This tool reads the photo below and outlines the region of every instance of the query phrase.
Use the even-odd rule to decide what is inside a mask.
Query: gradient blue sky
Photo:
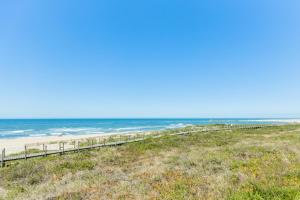
[[[11,1],[0,0],[0,118],[17,118],[96,117],[300,117],[300,4],[298,0],[247,0],[243,1],[225,0],[202,0],[175,0],[171,1],[157,0],[99,0],[95,1],[57,0],[43,0]]]

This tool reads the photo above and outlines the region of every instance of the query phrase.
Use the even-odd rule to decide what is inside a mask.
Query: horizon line
[[[0,120],[55,120],[72,119],[76,120],[77,119],[106,119],[110,120],[117,119],[115,120],[121,119],[119,120],[126,119],[142,120],[145,119],[190,119],[300,119],[300,117],[48,117],[31,117],[33,118],[27,117],[22,118],[15,117],[17,118],[0,118]]]

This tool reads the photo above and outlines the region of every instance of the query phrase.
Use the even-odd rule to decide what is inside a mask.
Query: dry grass
[[[35,159],[13,163],[8,167],[0,170],[0,198],[5,199],[235,199],[300,199],[300,125],[287,125],[278,127],[273,127],[251,130],[240,130],[204,133],[197,133],[186,136],[168,136],[158,139],[150,139],[145,142],[136,143],[113,148],[107,148],[60,156]]]

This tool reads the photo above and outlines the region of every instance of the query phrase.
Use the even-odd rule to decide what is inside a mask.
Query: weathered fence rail
[[[104,136],[88,138],[73,140],[60,141],[56,142],[40,143],[29,144],[24,146],[24,152],[20,154],[12,155],[6,155],[5,147],[2,151],[1,156],[1,166],[4,167],[6,162],[20,160],[24,160],[32,158],[43,157],[56,154],[61,155],[72,152],[78,152],[84,150],[92,149],[96,148],[116,146],[121,145],[128,143],[138,142],[146,140],[146,139],[163,137],[164,136],[183,135],[200,132],[221,131],[227,130],[242,129],[256,129],[276,125],[226,125],[221,127],[210,127],[212,128],[206,126],[202,127],[196,127],[189,130],[178,132],[171,133],[159,132],[153,132],[148,134],[144,133],[131,134],[121,135],[116,135]],[[34,153],[30,153],[30,147],[35,147],[38,146],[42,146],[42,149]],[[58,149],[49,149],[46,147],[57,144],[58,144]]]

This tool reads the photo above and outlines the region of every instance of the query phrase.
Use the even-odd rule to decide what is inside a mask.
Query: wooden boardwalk
[[[62,155],[66,153],[79,152],[85,150],[106,147],[110,147],[122,145],[129,143],[145,141],[145,140],[157,138],[165,136],[184,135],[193,133],[204,132],[223,131],[227,130],[242,129],[254,129],[267,127],[272,126],[276,126],[274,125],[229,125],[220,128],[216,127],[211,128],[207,127],[203,127],[182,132],[168,133],[167,134],[163,132],[154,134],[144,134],[146,133],[131,135],[133,134],[127,135],[111,135],[108,139],[104,139],[100,137],[94,138],[86,138],[84,142],[82,142],[82,139],[76,141],[72,140],[73,144],[72,147],[65,148],[65,145],[68,141],[57,142],[59,145],[57,150],[47,150],[47,144],[38,144],[43,146],[43,150],[35,153],[29,153],[27,148],[31,145],[25,145],[24,152],[20,154],[14,155],[5,155],[5,149],[3,149],[0,161],[2,167],[4,167],[6,162],[20,160],[24,160],[32,158],[43,157],[50,155]]]

